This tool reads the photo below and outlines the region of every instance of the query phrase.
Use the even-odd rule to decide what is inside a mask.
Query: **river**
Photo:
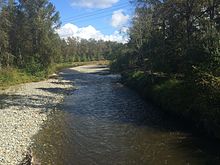
[[[117,165],[201,165],[210,164],[208,165],[220,164],[220,157],[219,144],[213,140],[208,140],[193,134],[185,128],[183,123],[181,124],[142,99],[138,94],[119,83],[120,76],[116,75],[106,74],[106,68],[99,66],[85,66],[74,69],[67,69],[60,73],[60,77],[66,80],[70,80],[76,88],[68,92],[63,102],[54,113],[52,113],[42,130],[34,138],[33,152],[36,158],[44,165]],[[58,89],[46,89],[52,92],[64,92]]]

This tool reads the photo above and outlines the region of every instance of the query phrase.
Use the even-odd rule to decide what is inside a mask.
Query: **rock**
[[[57,89],[63,90],[72,88],[72,85],[67,85],[67,81],[54,79],[48,79],[50,80],[39,82],[29,83],[12,87],[4,91],[0,91],[0,94],[4,94],[4,98],[0,101],[5,105],[0,110],[0,149],[0,165],[17,165],[15,164],[23,165],[30,164],[30,160],[27,160],[28,157],[30,159],[29,149],[32,143],[33,143],[32,138],[41,129],[42,125],[47,119],[47,115],[55,108],[57,104],[63,100],[64,95],[60,92],[61,93],[56,93]],[[35,164],[40,164],[39,162],[35,161]]]

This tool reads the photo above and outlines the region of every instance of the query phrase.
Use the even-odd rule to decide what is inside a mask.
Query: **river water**
[[[90,74],[68,69],[59,75],[64,79],[69,80],[74,83],[76,89],[69,91],[59,109],[52,114],[42,130],[36,135],[33,150],[35,157],[44,165],[115,165],[204,165],[220,164],[220,153],[219,149],[220,145],[217,142],[193,135],[181,125],[142,99],[138,94],[119,83],[119,76],[117,75],[95,73]],[[96,68],[87,66],[88,71]],[[49,91],[56,92],[61,90]]]

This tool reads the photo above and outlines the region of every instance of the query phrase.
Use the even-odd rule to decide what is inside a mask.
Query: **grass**
[[[93,61],[89,62],[82,62],[64,63],[55,64],[51,67],[50,67],[48,71],[43,71],[35,74],[34,76],[28,73],[23,70],[14,68],[1,69],[0,72],[0,89],[2,90],[6,89],[11,86],[23,83],[34,82],[40,81],[46,79],[53,73],[58,72],[63,69],[71,67],[76,67],[76,66],[92,64],[101,65],[107,65],[110,63],[107,61]]]
[[[206,90],[204,88],[200,89],[200,87],[196,84],[191,84],[182,80],[174,78],[163,77],[154,75],[145,74],[141,71],[132,71],[134,72],[122,73],[122,82],[128,86],[134,89],[140,93],[145,99],[149,100],[163,110],[170,114],[180,118],[188,122],[193,124],[201,132],[205,133],[214,137],[220,138],[220,90],[219,86],[215,85],[215,88],[211,89],[209,86]],[[219,79],[216,79],[216,82],[211,84],[218,84],[220,83]]]
[[[43,79],[43,78],[38,77],[34,76],[32,76],[21,70],[12,68],[8,68],[6,69],[1,69],[0,72],[0,89],[5,89],[11,86],[18,84],[25,83],[33,81],[39,81]]]

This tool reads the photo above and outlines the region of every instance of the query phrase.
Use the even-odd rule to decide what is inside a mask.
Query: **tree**
[[[55,29],[60,26],[59,17],[59,13],[55,11],[55,6],[47,0],[32,0],[26,1],[20,0],[20,11],[23,11],[22,14],[25,18],[25,20],[26,26],[22,26],[25,28],[25,33],[22,35],[25,35],[27,40],[22,42],[28,42],[28,48],[26,45],[26,50],[24,50],[25,53],[24,64],[29,66],[29,61],[34,64],[35,63],[42,69],[49,67],[53,62],[54,61],[54,57],[57,57],[57,53],[59,53],[58,47],[60,50],[61,48],[56,46],[56,43],[59,44],[58,37],[55,33]]]
[[[11,56],[12,56],[9,49],[9,33],[11,25],[10,18],[10,12],[9,7],[4,0],[0,4],[1,8],[0,13],[0,46],[0,68],[3,67],[9,67],[9,66],[11,63]]]

